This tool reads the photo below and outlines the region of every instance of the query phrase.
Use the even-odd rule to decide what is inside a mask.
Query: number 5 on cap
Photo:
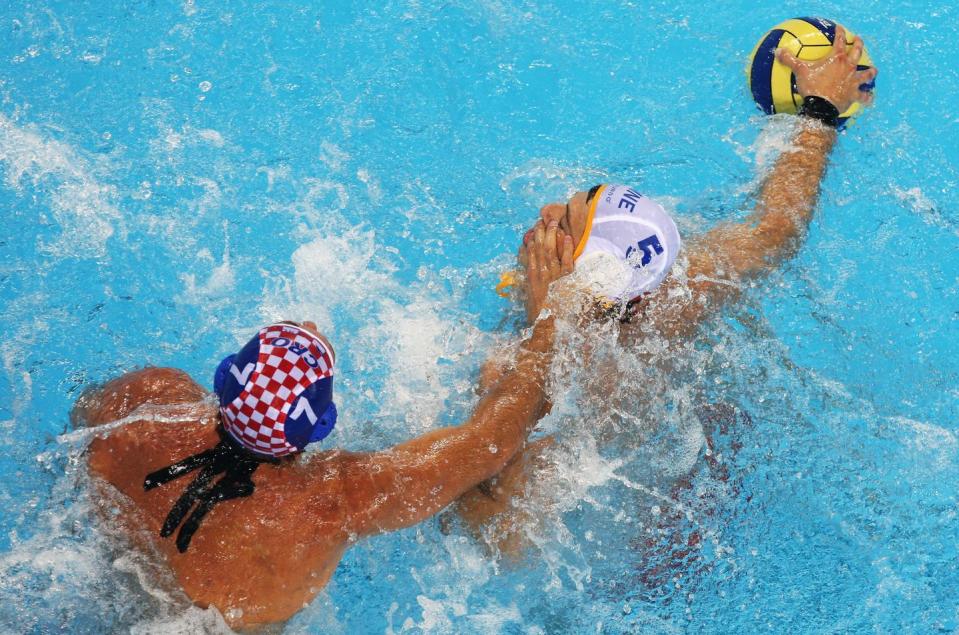
[[[635,251],[641,251],[643,255],[638,267],[645,267],[650,263],[654,255],[662,254],[664,250],[657,235],[654,234],[638,242],[636,247],[629,247],[626,252],[626,258],[629,259],[630,255]]]

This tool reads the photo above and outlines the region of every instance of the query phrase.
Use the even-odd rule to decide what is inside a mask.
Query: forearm
[[[470,488],[499,472],[520,449],[537,421],[544,399],[548,370],[552,359],[553,319],[543,319],[535,325],[532,336],[522,345],[515,364],[482,399],[467,423],[457,427],[437,430],[373,456],[370,468],[378,493],[385,496],[377,507],[365,513],[367,531],[385,531],[414,524],[436,513]]]
[[[497,473],[524,444],[527,437],[538,420],[546,400],[545,386],[548,372],[553,357],[554,319],[548,318],[539,321],[534,327],[533,335],[522,344],[514,367],[507,372],[480,403],[469,422],[461,427],[470,444],[482,448],[496,447],[498,457],[487,466],[477,465],[478,475],[477,482]],[[471,474],[468,480],[472,481],[475,474]]]
[[[819,194],[820,186],[827,164],[828,156],[836,140],[836,131],[820,124],[799,119],[799,129],[794,138],[792,148],[780,156],[772,172],[764,183],[758,198],[756,213],[756,223],[753,230],[756,248],[762,251],[766,260],[777,261],[790,256],[811,220]]]
[[[698,279],[706,297],[728,298],[742,280],[768,272],[794,252],[812,217],[829,153],[835,141],[836,132],[814,122],[800,121],[792,146],[779,157],[772,171],[762,184],[754,214],[743,223],[719,225],[689,248],[689,273],[694,285]]]
[[[680,281],[669,281],[658,290],[657,310],[652,318],[661,332],[673,336],[687,333],[702,321],[707,313],[718,309],[738,295],[744,281],[769,272],[795,251],[812,218],[829,154],[836,140],[836,132],[817,123],[800,120],[790,149],[781,155],[760,189],[754,214],[746,222],[720,225],[689,245],[686,287],[692,292],[692,301],[683,303],[668,301]]]

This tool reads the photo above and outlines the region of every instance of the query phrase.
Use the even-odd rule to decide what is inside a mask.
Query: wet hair
[[[589,204],[592,199],[598,191],[602,186],[602,184],[597,184],[588,190],[586,199],[586,203]]]

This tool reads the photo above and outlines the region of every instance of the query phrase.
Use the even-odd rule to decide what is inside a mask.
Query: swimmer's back
[[[255,475],[256,495],[216,506],[194,537],[188,551],[179,554],[173,541],[159,538],[160,527],[186,484],[143,491],[144,475],[215,445],[219,440],[214,406],[200,402],[207,393],[184,372],[171,369],[149,368],[122,376],[80,402],[74,416],[91,427],[124,418],[145,404],[170,405],[195,403],[197,421],[170,423],[132,421],[91,442],[87,461],[92,474],[113,486],[105,488],[102,504],[109,509],[115,502],[109,494],[118,490],[133,505],[121,503],[119,521],[137,540],[146,541],[163,556],[192,601],[202,606],[217,605],[233,627],[284,620],[303,607],[327,582],[348,543],[349,500],[343,484],[360,456],[342,452],[315,453],[309,460],[284,461],[281,465],[263,464]]]

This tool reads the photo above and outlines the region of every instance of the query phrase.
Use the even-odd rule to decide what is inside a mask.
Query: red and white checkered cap
[[[290,324],[276,324],[265,327],[258,332],[259,350],[255,367],[245,382],[243,389],[235,399],[220,408],[223,426],[230,435],[248,449],[256,453],[276,457],[282,457],[297,452],[298,448],[288,442],[284,430],[290,408],[305,389],[319,380],[333,375],[333,361],[325,346],[310,332]]]

